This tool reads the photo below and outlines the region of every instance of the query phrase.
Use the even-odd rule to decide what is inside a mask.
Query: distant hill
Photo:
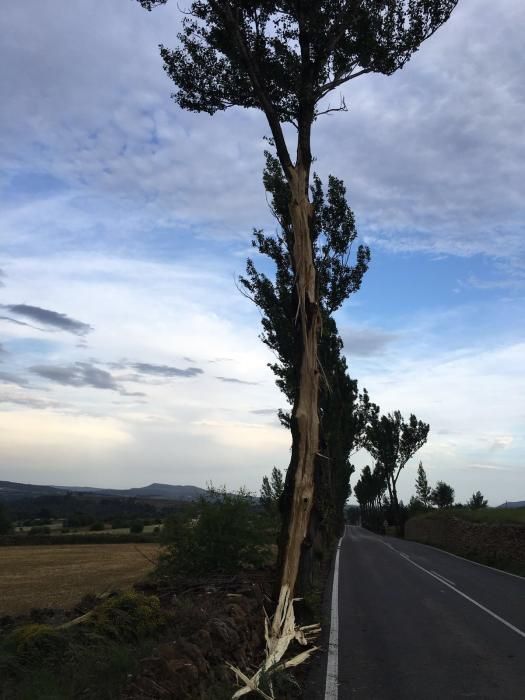
[[[0,481],[0,499],[5,500],[13,498],[30,497],[34,497],[46,495],[57,495],[63,492],[59,488],[45,485],[39,485],[27,484],[5,481]]]
[[[154,483],[147,486],[127,489],[109,489],[90,487],[71,487],[27,484],[5,481],[0,481],[0,500],[10,500],[22,498],[29,498],[52,495],[59,495],[67,492],[80,493],[90,495],[152,499],[159,499],[179,501],[191,501],[196,500],[207,493],[205,489],[190,485],[174,485]]]
[[[515,502],[507,502],[496,507],[501,508],[525,508],[525,501],[517,501]]]

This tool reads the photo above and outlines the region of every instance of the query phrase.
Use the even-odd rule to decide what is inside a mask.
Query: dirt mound
[[[246,671],[256,670],[264,654],[263,608],[270,583],[245,581],[237,584],[236,592],[207,587],[201,590],[193,590],[184,594],[172,595],[166,606],[173,617],[173,638],[158,645],[149,657],[142,659],[139,672],[131,678],[122,697],[126,700],[151,700],[155,699],[192,700],[218,700],[231,697],[235,677],[225,664],[229,662]]]

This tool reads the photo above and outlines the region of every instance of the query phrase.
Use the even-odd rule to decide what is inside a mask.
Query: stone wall
[[[467,558],[472,558],[486,564],[519,571],[525,568],[525,525],[474,523],[454,517],[447,517],[427,515],[410,519],[405,525],[405,538],[435,546]]]

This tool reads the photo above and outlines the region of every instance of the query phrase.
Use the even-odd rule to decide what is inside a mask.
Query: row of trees
[[[426,441],[429,431],[429,425],[418,419],[413,413],[406,422],[399,411],[385,415],[379,415],[379,409],[375,405],[368,418],[363,434],[362,445],[376,461],[372,471],[368,465],[363,469],[361,477],[354,487],[354,493],[361,507],[364,521],[377,527],[381,521],[382,505],[387,493],[391,518],[399,532],[403,530],[404,517],[397,491],[397,483],[402,470],[410,460]]]
[[[474,492],[466,504],[454,503],[455,492],[453,487],[443,481],[438,481],[433,489],[430,487],[425,471],[421,462],[418,467],[417,476],[415,484],[416,496],[411,498],[409,506],[412,511],[416,510],[427,509],[434,505],[438,508],[457,507],[464,507],[474,510],[487,507],[488,502],[480,491]]]
[[[388,489],[388,477],[381,463],[377,463],[372,471],[369,466],[364,467],[359,480],[354,487],[354,493],[359,503],[362,523],[373,530],[382,531],[385,520],[395,525],[401,530],[406,519],[418,513],[427,511],[434,507],[441,509],[456,507],[465,507],[473,510],[487,507],[487,501],[479,490],[473,494],[466,504],[454,503],[455,490],[452,486],[441,480],[437,481],[433,488],[429,483],[421,461],[418,467],[415,485],[415,496],[412,496],[407,507],[400,501],[394,501],[392,497],[392,491]]]

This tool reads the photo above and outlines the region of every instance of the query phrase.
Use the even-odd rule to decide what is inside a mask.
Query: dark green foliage
[[[343,183],[330,177],[326,199],[319,180],[314,176],[310,207],[311,128],[321,111],[320,102],[333,90],[357,76],[371,72],[390,74],[405,64],[422,43],[448,19],[458,0],[363,0],[359,2],[287,0],[278,3],[267,0],[194,0],[186,10],[177,48],[160,47],[165,70],[176,86],[173,97],[182,109],[211,114],[232,106],[261,109],[265,113],[278,159],[267,158],[265,187],[272,194],[274,210],[283,231],[273,238],[256,231],[253,245],[277,265],[275,285],[249,262],[244,285],[263,312],[263,340],[275,351],[278,361],[272,366],[279,385],[293,406],[291,414],[281,414],[281,420],[292,428],[292,452],[282,501],[283,533],[280,552],[287,552],[289,517],[295,522],[299,514],[292,504],[305,496],[295,478],[300,454],[306,454],[305,481],[315,481],[308,536],[303,543],[302,563],[322,530],[328,542],[342,525],[342,508],[348,495],[349,455],[356,433],[351,420],[357,396],[357,384],[347,377],[341,342],[331,315],[359,284],[368,264],[368,249],[360,246],[353,266],[347,262],[355,231],[353,216],[346,203]],[[321,422],[318,451],[317,436],[300,430],[296,408],[317,381],[317,359],[325,383],[318,402],[309,399],[309,419],[319,410]],[[287,122],[297,129],[297,160],[293,163],[282,126]],[[147,11],[167,0],[138,0]],[[295,207],[294,227],[290,226],[288,203]],[[294,560],[300,540],[295,536],[291,546]],[[299,381],[298,371],[304,359],[306,370]],[[317,290],[307,287],[317,273]],[[315,260],[312,266],[308,246],[312,246]],[[295,586],[295,567],[288,583]],[[315,445],[316,459],[308,445]],[[284,177],[291,190],[282,186]],[[318,550],[327,550],[326,541]]]
[[[428,482],[425,470],[424,469],[421,460],[418,467],[417,475],[416,484],[415,482],[417,500],[425,507],[429,507],[431,500],[431,494],[432,490]]]
[[[16,629],[10,636],[7,641],[7,646],[17,657],[20,664],[31,664],[46,656],[50,656],[57,657],[62,654],[67,644],[64,635],[49,625],[39,624],[29,624]]]
[[[88,627],[99,635],[113,639],[130,642],[145,638],[155,633],[163,625],[163,618],[158,597],[152,596],[146,596],[135,591],[127,591],[107,600],[95,610],[93,618],[89,620]]]
[[[80,697],[92,700],[110,700],[120,695],[129,673],[135,671],[139,660],[150,653],[153,645],[152,639],[165,625],[165,616],[161,613],[159,599],[154,596],[145,596],[134,591],[128,591],[109,598],[97,608],[87,622],[68,629],[56,628],[41,624],[29,624],[16,628],[0,640],[0,675],[2,690],[1,697],[6,699],[29,700],[44,698],[63,700]]]
[[[252,259],[247,260],[246,276],[240,278],[241,284],[262,313],[262,340],[276,355],[277,361],[269,366],[277,377],[277,384],[292,406],[297,395],[300,345],[297,338],[297,304],[293,263],[293,233],[288,206],[289,188],[278,160],[267,151],[263,182],[270,199],[270,206],[281,228],[273,237],[256,230],[251,244],[257,251],[271,260],[274,266],[274,279],[258,271]],[[360,245],[356,252],[355,264],[351,264],[350,258],[357,233],[353,214],[345,199],[346,190],[342,181],[330,175],[328,191],[325,197],[320,179],[314,174],[314,185],[311,190],[313,208],[312,231],[315,264],[318,271],[319,301],[323,317],[323,328],[319,349],[320,361],[325,373],[333,370],[337,362],[343,370],[327,384],[326,391],[334,389],[340,376],[345,374],[346,366],[336,325],[331,316],[353,292],[358,290],[369,263],[370,253],[368,247]],[[280,419],[287,428],[290,423],[289,412],[280,412]],[[346,387],[346,391],[356,396],[355,382],[352,387]]]
[[[170,540],[166,553],[162,556],[158,571],[161,576],[166,575],[199,576],[211,574],[234,573],[245,567],[260,566],[268,560],[268,554],[261,515],[254,506],[252,496],[243,489],[232,495],[223,490],[210,490],[209,495],[206,499],[202,499],[193,512],[188,510],[185,517],[172,518],[166,524],[163,538]]]
[[[51,528],[47,526],[34,526],[29,529],[28,535],[50,535],[51,533]]]
[[[12,529],[12,525],[11,520],[7,512],[2,503],[0,503],[0,535],[4,535],[9,533]]]
[[[129,529],[131,524],[131,523],[128,519],[120,518],[115,518],[111,523],[111,528],[114,529]]]
[[[105,527],[103,522],[98,521],[94,523],[89,527],[89,530],[95,532],[99,532],[104,531]]]
[[[35,497],[25,497],[11,501],[9,507],[12,520],[23,521],[30,525],[37,524],[47,524],[48,518],[42,518],[41,513],[46,512],[52,512],[56,518],[65,519],[65,525],[72,528],[85,527],[90,525],[97,521],[110,522],[118,518],[125,520],[155,518],[180,506],[175,502],[169,505],[164,502],[156,504],[141,498],[127,497],[114,497],[80,493],[69,493],[62,495],[50,495]],[[37,518],[39,523],[34,522]]]
[[[487,508],[488,501],[484,498],[482,493],[478,490],[475,494],[474,492],[467,504],[467,507],[474,509]]]
[[[361,244],[356,250],[355,260],[351,260],[352,248],[357,236],[354,217],[345,199],[346,191],[343,182],[330,175],[326,195],[318,177],[314,174],[314,184],[311,189],[313,251],[318,274],[319,302],[322,318],[322,329],[318,352],[322,375],[319,400],[320,420],[320,454],[315,472],[315,496],[313,520],[309,541],[319,554],[330,545],[343,526],[343,506],[349,494],[349,479],[353,469],[349,460],[351,450],[355,447],[366,423],[371,404],[365,391],[358,404],[357,383],[348,376],[342,342],[332,315],[350,294],[358,290],[370,259],[369,249]],[[299,379],[298,373],[301,342],[296,322],[297,304],[292,254],[293,234],[288,205],[289,189],[278,160],[267,151],[263,181],[270,198],[270,206],[281,228],[273,237],[255,230],[252,245],[273,263],[273,276],[258,271],[252,259],[247,260],[246,276],[239,279],[242,287],[262,312],[262,340],[276,355],[277,361],[270,365],[276,377],[276,382],[292,407],[297,398]],[[293,484],[289,476],[281,504],[285,511],[291,495]],[[285,428],[291,426],[291,412],[280,410],[279,416]],[[263,482],[263,501],[271,500],[271,484]]]
[[[448,484],[442,481],[438,481],[432,492],[431,499],[433,504],[440,508],[445,508],[452,507],[454,503],[454,489]]]
[[[377,464],[372,472],[368,465],[363,468],[360,479],[354,486],[354,494],[360,506],[362,525],[376,532],[382,532],[384,528],[384,524],[389,508],[385,508],[383,498],[387,487],[384,472]]]
[[[140,520],[136,520],[131,523],[130,528],[130,533],[136,534],[141,533],[143,532],[144,528],[144,522]]]
[[[426,38],[447,20],[458,0],[364,0],[353,2],[326,0],[317,2],[232,0],[196,1],[190,4],[176,50],[160,47],[166,71],[177,87],[174,97],[181,107],[192,111],[213,113],[234,106],[264,108],[263,95],[281,121],[295,124],[300,121],[307,105],[314,119],[316,105],[332,90],[363,72],[390,74],[403,66]],[[138,0],[147,9],[164,4],[167,0]]]
[[[407,517],[413,517],[420,514],[424,513],[428,511],[429,507],[422,502],[419,498],[412,496],[409,502],[407,509]]]
[[[79,528],[93,525],[96,521],[92,515],[81,513],[75,513],[68,517],[65,523],[67,527],[74,528]]]
[[[366,434],[365,447],[376,461],[376,467],[382,471],[385,479],[397,526],[402,531],[401,513],[397,496],[397,482],[401,471],[409,460],[426,442],[429,430],[429,425],[417,419],[415,415],[411,414],[408,422],[404,421],[403,417],[398,410],[391,414],[379,416],[378,412],[373,414],[366,428]]]
[[[261,504],[267,513],[272,516],[278,516],[280,498],[282,497],[284,486],[284,481],[282,471],[275,467],[273,467],[271,475],[271,480],[266,476],[263,477],[259,499]]]

